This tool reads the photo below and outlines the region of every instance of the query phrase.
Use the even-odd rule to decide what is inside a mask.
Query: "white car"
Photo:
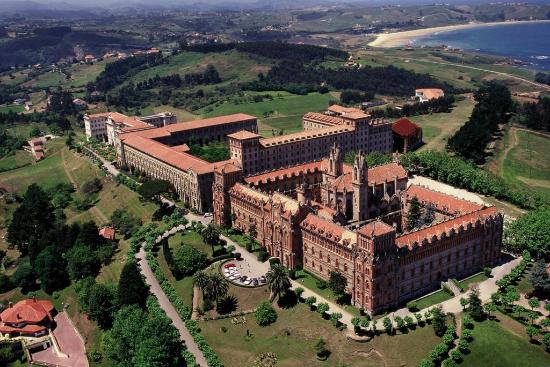
[[[205,219],[207,217],[211,217],[214,215],[211,213],[207,213],[209,212],[205,213],[204,214]]]

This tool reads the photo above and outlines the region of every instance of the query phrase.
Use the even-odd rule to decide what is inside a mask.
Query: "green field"
[[[0,113],[7,113],[11,112],[18,113],[25,111],[24,106],[20,105],[6,105],[0,107]]]
[[[238,97],[234,97],[227,102],[216,106],[209,106],[197,111],[198,113],[208,117],[230,114],[241,112],[256,116],[259,120],[259,125],[260,133],[265,136],[272,136],[272,129],[283,129],[285,133],[297,132],[302,130],[302,116],[307,112],[315,112],[324,110],[329,106],[329,102],[335,98],[330,94],[311,93],[306,95],[297,95],[282,91],[274,91],[260,93],[252,92],[245,92],[245,96],[251,96],[259,94],[269,94],[273,96],[273,100],[264,99],[262,102],[250,102],[242,103],[238,102]]]
[[[508,182],[514,184],[528,187],[537,192],[547,199],[550,199],[550,137],[541,136],[527,131],[511,128],[507,135],[505,144],[504,157],[500,174]]]
[[[323,319],[318,313],[310,311],[308,306],[300,304],[292,308],[283,310],[277,307],[278,319],[274,324],[266,327],[258,327],[252,315],[246,315],[246,323],[234,325],[230,319],[200,322],[202,333],[210,345],[218,354],[226,367],[252,366],[255,358],[259,353],[274,352],[278,358],[277,367],[304,366],[347,366],[351,367],[376,366],[415,366],[439,341],[431,327],[418,328],[407,334],[391,336],[381,335],[368,342],[359,343],[346,339],[345,333],[335,329],[331,322]],[[327,361],[320,361],[315,358],[314,345],[320,336],[324,339],[331,354]],[[245,340],[247,329],[253,336],[249,341]],[[222,332],[221,327],[227,328],[227,332]]]
[[[15,192],[22,194],[31,183],[38,183],[45,189],[51,188],[60,183],[70,183],[63,170],[61,152],[58,151],[50,155],[47,153],[46,158],[32,165],[2,173],[0,176],[0,187],[4,187],[9,191]],[[64,140],[60,139],[59,140],[50,142],[46,144],[47,149],[55,149],[54,144],[64,144]]]
[[[409,302],[409,304],[415,303],[418,309],[420,310],[448,300],[452,298],[450,294],[442,290],[439,290],[428,296],[415,300]]]
[[[0,172],[2,172],[14,169],[33,163],[35,160],[31,153],[23,150],[18,150],[13,154],[6,157],[0,159]]]
[[[498,320],[496,321],[490,320],[479,323],[475,323],[473,334],[474,339],[470,344],[471,353],[465,355],[462,365],[466,366],[495,367],[507,366],[522,367],[546,366],[550,365],[550,353],[545,352],[542,347],[531,344],[528,340],[524,333],[524,327],[515,321],[501,314],[497,314]]]
[[[447,142],[448,138],[454,134],[468,119],[474,106],[468,99],[464,99],[455,103],[455,106],[450,113],[442,113],[414,116],[410,117],[411,120],[421,126],[423,130],[423,141],[426,143],[419,149],[426,150],[443,150]]]

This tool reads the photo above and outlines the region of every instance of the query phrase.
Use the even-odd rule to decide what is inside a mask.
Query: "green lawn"
[[[23,112],[24,110],[24,106],[20,105],[6,105],[0,107],[0,113],[7,113],[11,111],[17,113]]]
[[[517,288],[518,292],[525,294],[527,294],[531,293],[534,289],[529,279],[531,274],[532,269],[528,269],[521,277],[519,282],[518,283]]]
[[[502,315],[497,313],[499,321],[490,320],[475,324],[473,335],[474,339],[470,344],[471,353],[465,356],[462,365],[467,366],[499,367],[506,366],[523,367],[546,366],[550,365],[550,353],[545,353],[541,347],[531,344],[526,336],[518,333],[519,330],[510,331],[509,327],[517,327],[508,323],[518,323]]]
[[[193,301],[193,278],[189,276],[190,277],[185,277],[177,281],[174,276],[173,276],[165,259],[163,250],[162,245],[159,249],[157,256],[157,260],[162,271],[167,279],[174,287],[177,293],[186,306],[192,307]]]
[[[336,330],[331,322],[323,319],[318,313],[310,311],[308,306],[300,304],[293,308],[284,310],[277,307],[278,319],[274,324],[266,327],[259,327],[256,323],[253,315],[246,315],[246,323],[234,325],[230,319],[200,322],[202,333],[210,345],[218,354],[226,367],[252,366],[255,358],[259,353],[274,352],[278,358],[277,367],[304,366],[348,366],[352,367],[367,366],[415,366],[439,341],[431,327],[420,328],[407,334],[393,336],[381,335],[366,343],[358,343],[347,339],[344,332]],[[317,361],[313,347],[320,336],[324,339],[331,354],[327,361]],[[247,342],[244,338],[248,329],[253,338]],[[227,328],[227,332],[222,332],[221,327]]]
[[[297,272],[297,282],[301,283],[305,287],[318,294],[326,299],[331,301],[335,303],[337,302],[337,298],[332,291],[328,288],[322,289],[317,286],[317,278],[309,272],[303,270]],[[355,316],[361,316],[358,308],[350,305],[341,305],[345,310]]]
[[[479,283],[484,281],[488,279],[488,277],[483,273],[479,273],[467,279],[458,282],[460,287],[465,291],[468,290],[471,285]]]
[[[212,255],[212,250],[211,246],[203,242],[202,236],[198,233],[192,230],[187,230],[183,232],[179,232],[168,239],[169,245],[173,252],[182,245],[191,245],[199,250],[204,252],[210,256]]]
[[[428,296],[415,300],[409,302],[408,304],[415,303],[420,310],[429,307],[438,303],[443,302],[452,298],[452,296],[446,292],[442,290],[440,290]]]
[[[514,141],[518,144],[513,146],[503,160],[501,176],[508,182],[522,186],[526,186],[544,196],[545,198],[550,199],[550,139],[545,137],[521,130],[511,129],[507,135],[515,134],[515,136],[508,136],[508,144]]]

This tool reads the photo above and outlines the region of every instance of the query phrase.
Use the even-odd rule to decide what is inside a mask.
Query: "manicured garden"
[[[246,322],[241,318],[199,322],[202,333],[209,343],[220,356],[226,367],[250,366],[260,353],[274,352],[277,358],[277,366],[354,366],[416,365],[438,341],[431,327],[418,328],[405,334],[391,336],[380,334],[367,343],[360,343],[348,340],[343,332],[338,331],[331,323],[323,319],[319,313],[310,311],[308,306],[301,303],[292,308],[284,309],[275,306],[278,317],[276,322],[264,327],[258,326],[253,315],[245,316]],[[318,361],[313,347],[322,336],[331,355],[326,361]]]

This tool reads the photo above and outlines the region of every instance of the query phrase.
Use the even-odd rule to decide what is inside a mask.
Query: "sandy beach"
[[[378,34],[376,39],[368,44],[368,46],[385,48],[398,47],[407,44],[407,42],[412,41],[416,38],[439,32],[446,32],[460,29],[480,27],[513,25],[523,23],[550,22],[550,20],[533,20],[531,21],[514,21],[498,22],[482,23],[474,22],[466,24],[454,25],[421,29],[399,32]]]

